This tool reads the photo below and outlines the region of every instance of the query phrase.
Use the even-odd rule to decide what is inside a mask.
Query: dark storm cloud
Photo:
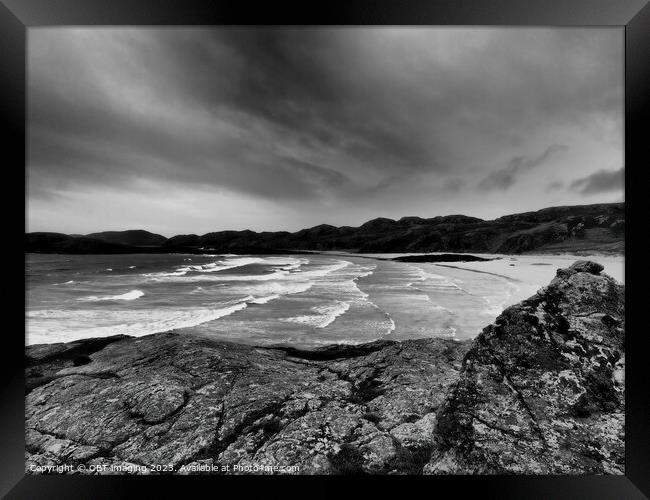
[[[583,178],[577,179],[572,182],[568,188],[589,195],[598,193],[602,193],[623,190],[624,182],[624,168],[617,170],[601,170]]]
[[[354,201],[384,195],[383,202],[435,188],[462,194],[464,185],[478,185],[486,191],[508,189],[522,173],[541,164],[566,146],[552,146],[535,156],[557,138],[556,130],[586,130],[602,120],[620,122],[622,95],[621,36],[616,30],[564,29],[375,29],[207,29],[203,28],[53,29],[35,28],[29,34],[29,196],[39,199],[88,187],[130,190],[144,182],[300,203],[322,200]],[[514,157],[505,168],[487,175],[473,167],[514,151],[532,151],[531,156]]]
[[[569,148],[565,145],[551,145],[539,155],[535,157],[522,156],[518,156],[511,159],[507,166],[500,170],[495,171],[491,173],[478,184],[479,189],[490,190],[506,190],[515,184],[517,176],[528,170],[535,168],[547,161],[552,156]]]
[[[120,175],[122,168],[134,168],[147,175],[176,176],[160,165],[169,162],[183,167],[183,177],[189,182],[195,180],[242,189],[231,172],[226,173],[218,164],[225,161],[233,167],[256,174],[260,167],[260,160],[242,159],[241,155],[263,157],[264,168],[277,159],[274,151],[269,151],[272,141],[293,149],[306,156],[333,150],[344,160],[371,162],[378,171],[384,167],[413,169],[430,167],[435,163],[417,123],[397,115],[402,111],[381,103],[389,89],[365,79],[367,75],[349,76],[358,68],[346,61],[344,44],[331,32],[269,30],[265,31],[215,30],[181,36],[173,31],[149,34],[146,30],[136,36],[116,38],[126,49],[117,61],[113,50],[90,55],[99,61],[80,67],[66,53],[85,49],[76,45],[61,47],[60,59],[52,63],[71,67],[56,86],[44,79],[33,79],[31,100],[32,158],[35,167],[55,159],[61,170],[71,168],[70,177],[78,181],[84,174],[104,176],[104,166],[97,154],[114,164],[113,175]],[[139,98],[157,98],[157,105],[176,108],[190,120],[196,114],[223,120],[237,129],[230,134],[216,129],[214,140],[202,141],[183,127],[182,119],[157,120],[155,116],[138,113],[124,98],[125,90],[146,84],[149,92]],[[250,175],[246,184],[255,193],[259,184],[269,190],[265,176]],[[126,165],[101,148],[106,143],[119,147],[118,155],[125,156]],[[54,152],[46,143],[52,131],[63,144]],[[118,63],[120,68],[102,67],[101,60]],[[105,42],[110,48],[117,40],[107,36]],[[124,78],[115,78],[109,73],[116,69]],[[94,140],[103,143],[88,147]],[[65,85],[68,95],[60,95]],[[269,175],[278,174],[270,167]]]

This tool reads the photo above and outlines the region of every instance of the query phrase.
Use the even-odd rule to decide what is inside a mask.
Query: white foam
[[[285,271],[292,271],[297,270],[304,265],[308,264],[310,261],[307,259],[300,259],[300,261],[298,262],[292,263],[285,265],[282,266],[284,267],[280,267],[280,270]]]
[[[310,310],[314,312],[315,314],[306,315],[286,318],[282,318],[281,321],[297,323],[310,325],[315,328],[324,328],[334,322],[338,317],[347,312],[350,307],[349,303],[341,301],[335,301],[334,303],[312,307]]]
[[[303,278],[317,278],[326,276],[347,267],[353,263],[348,261],[338,260],[336,263],[328,266],[324,266],[318,269],[313,269],[308,271],[304,271],[298,274]]]
[[[55,286],[71,284],[75,283],[74,279],[69,281],[60,283],[54,283]]]
[[[219,261],[203,264],[182,266],[178,266],[175,271],[150,273],[142,274],[143,277],[146,277],[151,279],[160,281],[161,278],[185,276],[189,273],[212,273],[260,262],[263,259],[255,258],[242,258],[240,259],[233,259],[229,261]],[[187,261],[192,259],[183,259]]]
[[[249,301],[249,303],[256,304],[265,304],[280,297],[281,296],[277,294],[273,294],[267,296],[255,298]]]
[[[174,272],[145,274],[141,275],[155,281],[178,282],[207,281],[238,282],[246,281],[251,282],[258,282],[288,280],[298,279],[296,280],[306,281],[322,277],[330,273],[343,268],[350,264],[348,261],[339,261],[335,264],[328,266],[323,266],[317,269],[294,272],[306,259],[287,259],[272,258],[268,259],[260,260],[261,263],[269,264],[275,266],[281,265],[296,266],[295,269],[289,270],[279,268],[272,272],[267,274],[256,275],[236,274],[219,274],[209,275],[215,272],[211,270],[222,270],[226,268],[217,269],[213,267],[204,268],[201,272],[188,274],[189,268],[194,266],[183,267]],[[238,267],[245,264],[240,263],[236,266],[230,267]]]
[[[446,277],[438,274],[430,273],[421,268],[415,266],[411,266],[416,270],[417,277],[419,282],[425,282],[429,286],[433,286],[437,288],[445,289],[446,288],[463,290],[460,286]]]
[[[174,272],[169,272],[149,273],[143,274],[140,276],[151,278],[155,280],[159,278],[165,277],[182,276],[186,275],[188,271],[178,271]]]
[[[310,280],[308,281],[275,281],[256,283],[238,288],[237,290],[246,293],[257,296],[280,295],[287,295],[301,293],[308,291],[316,282]]]
[[[304,265],[308,264],[311,260],[302,257],[298,258],[290,257],[266,257],[263,262],[272,265],[292,265],[297,264]]]
[[[263,262],[263,259],[259,258],[238,258],[225,261],[218,261],[210,263],[197,265],[192,265],[178,268],[178,272],[184,271],[185,272],[202,272],[206,273],[217,272],[244,266],[247,265]]]
[[[358,279],[372,274],[376,266],[360,266],[348,261],[340,260],[334,264],[321,269],[300,273],[315,278],[314,286],[318,288],[317,294],[329,297],[334,300],[328,304],[316,306],[309,309],[313,314],[300,315],[281,319],[282,321],[309,325],[315,328],[324,328],[331,324],[340,316],[346,313],[352,305],[361,306],[368,305],[376,308],[377,306],[368,300],[369,295],[360,289],[357,283]]]
[[[50,343],[96,337],[102,337],[120,334],[135,336],[141,336],[178,329],[192,327],[230,315],[247,307],[245,301],[215,308],[189,308],[173,310],[155,310],[107,311],[100,309],[74,310],[36,310],[25,314],[28,319],[26,340],[28,344],[43,343]]]
[[[487,296],[483,297],[484,302],[486,303],[487,307],[481,311],[481,313],[495,317],[502,313],[505,308],[512,303],[511,299],[520,289],[520,287],[514,283],[506,282],[504,288],[500,289],[501,294],[497,296]]]
[[[389,334],[391,333],[395,330],[396,326],[395,322],[394,321],[391,316],[387,313],[385,313],[388,320],[389,320],[390,324],[388,332],[385,334]]]
[[[129,301],[137,299],[145,294],[140,290],[132,290],[121,295],[101,296],[90,296],[77,299],[80,301],[89,302],[121,300]]]

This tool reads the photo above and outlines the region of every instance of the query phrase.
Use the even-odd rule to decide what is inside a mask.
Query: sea
[[[624,282],[623,256],[524,256],[486,255],[494,259],[487,262],[405,263],[388,260],[400,254],[369,255],[337,253],[306,253],[287,255],[194,255],[186,254],[72,255],[26,254],[26,344],[54,343],[121,334],[139,336],[172,330],[181,333],[261,346],[282,345],[310,348],[331,344],[355,344],[380,339],[399,340],[429,337],[445,337],[460,340],[474,337],[508,306],[529,297],[553,278],[557,269],[586,258],[602,263],[606,272],[619,281]]]

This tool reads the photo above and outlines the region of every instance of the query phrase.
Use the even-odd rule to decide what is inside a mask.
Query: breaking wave
[[[309,259],[299,258],[290,258],[270,257],[264,258],[254,257],[234,258],[224,261],[223,260],[205,264],[180,266],[173,271],[142,274],[142,276],[154,281],[186,282],[197,281],[265,281],[282,279],[299,271],[300,267],[309,263]],[[253,264],[268,265],[275,268],[271,273],[259,275],[247,274],[220,274],[218,272],[246,266]],[[308,278],[311,271],[306,273],[301,273],[301,277]],[[209,273],[217,273],[213,276],[209,276]]]
[[[144,293],[140,290],[132,290],[128,292],[120,295],[100,296],[92,296],[84,297],[77,300],[88,302],[106,301],[123,300],[128,301],[135,300],[144,295]]]
[[[112,336],[118,333],[137,337],[160,332],[192,327],[230,315],[247,307],[247,302],[240,302],[215,308],[189,308],[174,310],[156,310],[106,311],[102,309],[70,310],[34,310],[26,315],[28,319],[48,320],[37,323],[28,322],[27,333],[30,343],[48,343],[74,340],[83,338]],[[60,324],[65,324],[67,328],[61,328]]]
[[[337,319],[341,315],[345,313],[350,307],[349,302],[337,301],[335,303],[312,307],[311,310],[314,314],[285,318],[281,319],[281,321],[305,324],[317,328],[325,328]]]

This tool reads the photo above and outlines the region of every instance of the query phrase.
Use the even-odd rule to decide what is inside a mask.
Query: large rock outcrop
[[[359,346],[333,346],[313,351],[284,348],[259,348],[212,340],[185,332],[170,332],[138,338],[115,337],[62,344],[31,346],[26,349],[26,471],[35,472],[34,466],[83,465],[91,473],[91,466],[136,464],[154,472],[194,472],[205,466],[220,472],[283,472],[279,467],[298,466],[300,474],[341,473],[623,473],[624,360],[623,287],[600,273],[601,266],[583,261],[558,273],[558,277],[537,295],[505,311],[472,342],[459,342],[449,339],[424,339],[401,342],[379,341]]]
[[[97,351],[98,344],[90,343],[91,354],[82,352],[83,341],[75,343],[72,355],[64,345],[28,347],[28,392],[26,408],[27,472],[31,465],[83,464],[88,465],[127,463],[170,466],[180,472],[183,465],[300,466],[300,473],[419,473],[428,459],[433,442],[435,414],[452,382],[456,382],[468,344],[446,339],[428,339],[399,343],[381,341],[356,347],[334,347],[314,351],[256,348],[171,332],[134,339],[119,338]]]
[[[560,269],[551,284],[526,301],[505,310],[476,340],[466,357],[460,379],[439,412],[436,430],[436,446],[425,473],[512,473],[533,474],[624,473],[624,288],[609,277],[600,275],[603,266],[592,262],[580,261],[567,269]]]

